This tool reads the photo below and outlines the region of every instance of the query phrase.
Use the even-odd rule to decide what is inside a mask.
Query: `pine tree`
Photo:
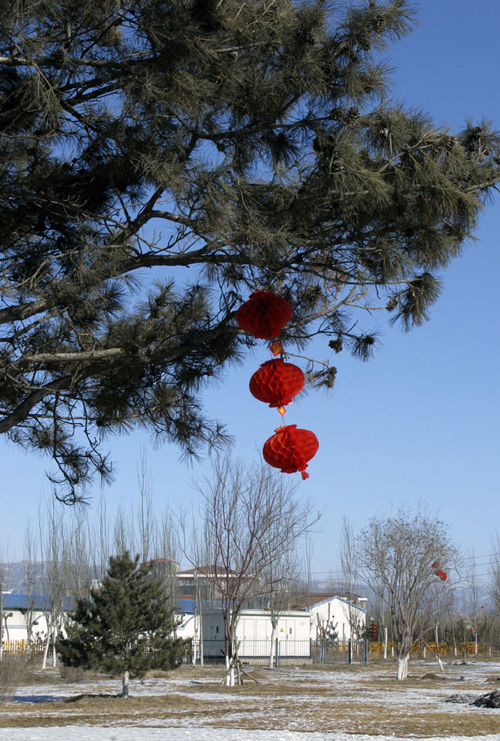
[[[288,348],[304,346],[312,335],[323,335],[333,354],[344,349],[365,360],[377,341],[372,328],[358,329],[362,309],[386,311],[407,329],[426,320],[440,289],[440,274],[472,235],[482,206],[499,179],[499,138],[487,123],[469,123],[457,134],[436,126],[427,115],[387,102],[387,70],[377,55],[412,28],[413,18],[408,0],[374,0],[331,7],[323,0],[43,0],[6,1],[0,7],[0,273],[2,342],[0,349],[0,430],[19,445],[51,455],[57,467],[51,478],[64,502],[82,498],[96,473],[109,480],[112,468],[100,446],[104,436],[141,425],[190,454],[227,440],[222,424],[206,419],[196,397],[200,386],[215,379],[227,365],[241,359],[253,341],[235,326],[235,309],[254,289],[272,289],[289,300],[295,314],[284,335]],[[315,366],[307,376],[313,385],[333,385],[335,368]]]
[[[110,558],[108,572],[99,589],[92,592],[91,597],[78,599],[74,613],[70,616],[66,629],[66,638],[60,639],[57,646],[61,660],[67,666],[97,669],[110,674],[122,676],[122,697],[128,697],[128,677],[141,677],[152,668],[171,669],[178,665],[186,649],[184,641],[172,636],[176,621],[169,606],[162,581],[151,577],[151,564],[139,564],[139,555],[132,559],[127,552],[122,555]]]

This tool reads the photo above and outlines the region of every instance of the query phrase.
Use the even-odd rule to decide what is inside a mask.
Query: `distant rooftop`
[[[201,601],[189,598],[180,598],[176,600],[177,608],[177,612],[185,614],[195,614],[197,605],[201,606],[201,610],[211,609],[215,608],[222,609],[223,600],[201,600]]]
[[[212,576],[216,574],[223,576],[227,574],[234,576],[238,576],[238,572],[225,568],[221,566],[210,565],[206,565],[193,568],[189,569],[178,572],[178,576],[194,577],[197,573],[204,576]]]
[[[51,607],[51,598],[47,595],[30,595],[22,594],[2,593],[3,610],[27,610],[30,608],[36,611],[48,611]],[[64,610],[72,610],[74,606],[74,597],[64,597]]]
[[[329,592],[318,592],[314,593],[299,595],[292,599],[291,604],[291,608],[297,610],[308,610],[316,606],[329,601],[333,599],[337,599],[343,602],[353,604],[360,609],[366,611],[363,605],[367,602],[367,598],[363,598],[353,594],[337,594]]]

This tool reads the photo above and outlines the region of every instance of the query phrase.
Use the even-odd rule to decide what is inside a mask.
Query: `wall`
[[[351,622],[355,619],[358,626],[358,632],[360,636],[363,634],[366,623],[366,611],[337,597],[331,599],[314,605],[310,608],[311,618],[311,640],[319,640],[321,637],[320,626],[323,627],[328,623],[332,623],[337,632],[339,641],[347,641],[357,637],[354,630],[354,635],[351,635]],[[350,621],[349,609],[351,609],[353,617]]]
[[[269,612],[255,610],[246,610],[241,613],[236,629],[236,639],[239,643],[239,654],[242,659],[247,658],[267,658],[271,650],[272,625]],[[280,617],[273,641],[274,649],[274,640],[279,639],[280,657],[284,658],[291,657],[308,659],[310,655],[310,614],[303,611],[288,611]],[[203,615],[203,629],[204,655],[219,658],[224,647],[224,625],[221,611],[208,610]]]
[[[12,609],[13,610],[5,609],[4,614],[9,615],[10,612],[12,615],[7,618],[7,630],[5,620],[3,622],[3,642],[14,641],[21,641],[27,639],[26,621],[26,616],[24,611]],[[46,619],[42,612],[35,611],[33,615],[33,620],[38,624],[33,626],[33,640],[37,641],[37,636],[41,638],[45,636],[47,631],[47,626]]]

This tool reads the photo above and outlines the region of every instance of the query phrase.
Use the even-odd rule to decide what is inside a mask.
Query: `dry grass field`
[[[500,710],[477,708],[465,702],[445,702],[452,695],[476,697],[500,687],[500,663],[476,660],[466,664],[446,663],[444,676],[433,663],[414,660],[410,665],[409,679],[403,683],[395,680],[395,664],[374,660],[368,664],[339,665],[326,667],[287,667],[271,670],[260,667],[245,667],[257,683],[246,678],[242,687],[226,688],[220,683],[224,671],[219,667],[182,666],[175,672],[159,673],[131,682],[131,696],[126,700],[117,697],[121,682],[103,677],[86,676],[78,683],[65,682],[57,673],[31,673],[26,683],[0,705],[0,728],[82,725],[150,727],[154,726],[299,731],[422,737],[475,736],[500,733]]]

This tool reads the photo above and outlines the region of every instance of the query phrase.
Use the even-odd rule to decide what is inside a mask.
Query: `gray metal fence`
[[[361,662],[367,660],[367,645],[364,641],[340,642],[281,639],[273,640],[272,647],[269,639],[265,640],[243,639],[238,643],[238,655],[242,661],[260,663],[268,663],[272,652],[273,662],[278,665],[293,662],[300,662],[318,664],[330,664],[356,662]],[[204,640],[201,646],[197,643],[192,645],[192,651],[198,664],[202,650],[203,658],[205,663],[223,662],[225,658],[225,645],[223,639]]]
[[[241,660],[268,662],[271,652],[274,658],[277,652],[278,660],[311,661],[311,644],[309,640],[273,640],[272,645],[270,640],[260,639],[241,639],[238,644],[238,654]],[[192,648],[198,658],[202,649],[205,662],[224,661],[225,647],[224,640],[217,639],[215,640],[204,640],[201,647],[197,645]]]

